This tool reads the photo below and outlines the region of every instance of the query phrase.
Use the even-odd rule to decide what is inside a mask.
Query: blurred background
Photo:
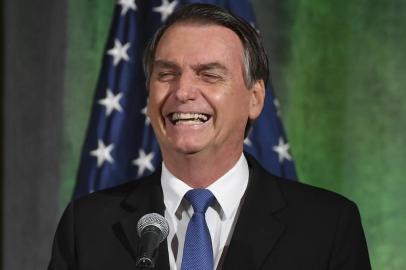
[[[300,181],[335,191],[348,197],[357,203],[360,209],[368,243],[373,269],[396,270],[406,269],[406,180],[406,34],[406,0],[358,0],[354,1],[312,0],[252,0],[259,27],[270,57],[272,83],[281,108],[283,121]],[[56,0],[2,0],[1,5],[1,42],[0,47],[1,109],[1,265],[3,270],[45,269],[49,259],[53,235],[61,213],[71,198],[94,93],[115,4],[115,0]]]

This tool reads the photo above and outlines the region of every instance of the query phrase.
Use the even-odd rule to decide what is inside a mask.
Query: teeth
[[[190,125],[196,125],[204,123],[203,121],[199,120],[178,120],[180,121],[176,121],[175,124],[176,125],[185,125],[183,124]]]
[[[171,120],[174,121],[180,121],[178,120],[187,121],[193,121],[204,122],[208,120],[208,116],[204,114],[198,113],[173,113],[171,116]]]

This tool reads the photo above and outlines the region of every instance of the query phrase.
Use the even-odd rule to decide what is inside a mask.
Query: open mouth
[[[208,121],[211,117],[211,115],[202,113],[186,113],[174,112],[176,113],[172,113],[168,114],[168,118],[171,122],[172,124],[176,125],[183,124],[187,124],[191,125],[196,124],[202,124]]]

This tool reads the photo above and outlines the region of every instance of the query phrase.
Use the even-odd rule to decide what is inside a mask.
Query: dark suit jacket
[[[269,174],[251,157],[247,157],[250,169],[249,183],[229,247],[224,259],[223,269],[249,269],[292,270],[306,269],[310,270],[329,269],[362,270],[370,269],[370,265],[367,248],[358,210],[354,203],[337,194],[291,181],[283,180]],[[49,269],[56,270],[74,269],[99,270],[108,269],[135,270],[138,237],[136,231],[137,220],[145,214],[153,212],[164,214],[163,194],[160,183],[160,169],[158,172],[147,178],[93,194],[71,203],[65,211],[56,233]],[[156,269],[169,269],[167,244],[165,240],[160,247]]]

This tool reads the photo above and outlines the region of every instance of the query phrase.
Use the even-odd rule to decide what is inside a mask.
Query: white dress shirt
[[[228,246],[234,227],[234,221],[238,211],[240,203],[248,184],[249,170],[245,156],[242,154],[240,158],[234,166],[224,175],[217,180],[207,188],[212,192],[216,199],[212,206],[207,209],[206,214],[206,220],[210,233],[212,241],[214,265],[216,270],[223,252],[224,248]],[[188,223],[193,214],[193,207],[183,198],[186,192],[192,188],[182,181],[170,173],[163,162],[162,167],[161,184],[163,191],[165,208],[165,217],[168,221],[170,231],[167,240],[169,257],[170,269],[173,270],[181,269],[184,241]]]

